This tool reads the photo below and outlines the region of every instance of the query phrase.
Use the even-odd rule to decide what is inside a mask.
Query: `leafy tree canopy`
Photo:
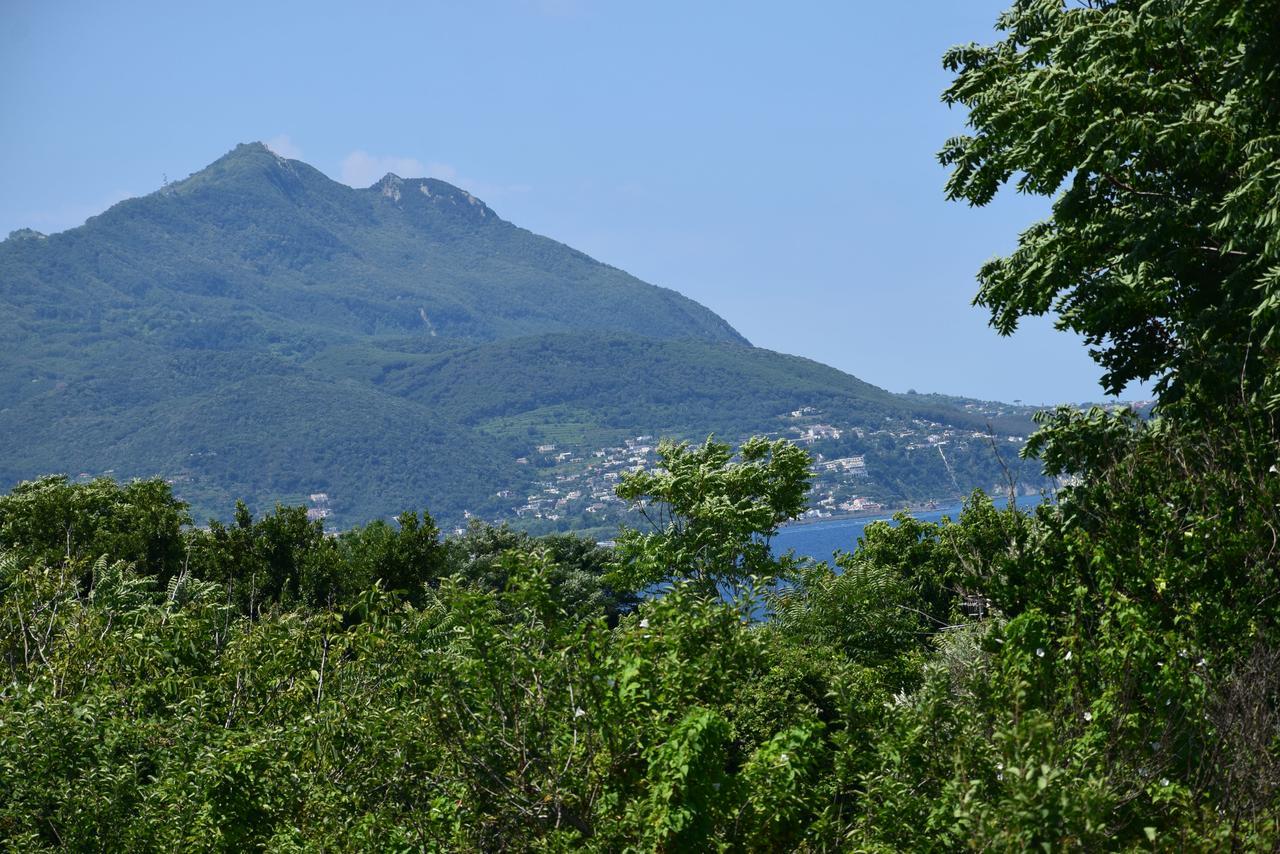
[[[107,477],[78,485],[63,476],[49,476],[18,484],[9,494],[0,496],[0,548],[13,550],[27,559],[64,563],[81,571],[103,554],[138,564],[139,568],[166,580],[177,572],[185,556],[184,527],[192,523],[185,504],[174,497],[169,486],[157,479],[121,484]]]
[[[968,108],[970,133],[947,141],[939,160],[953,170],[946,188],[949,197],[984,206],[1011,180],[1019,192],[1056,196],[1051,217],[1024,231],[1014,252],[982,267],[976,303],[990,309],[993,326],[1010,335],[1021,317],[1058,312],[1060,327],[1083,334],[1103,372],[1102,384],[1114,394],[1133,381],[1155,378],[1164,403],[1183,398],[1212,402],[1241,392],[1280,404],[1280,110],[1280,4],[1272,0],[1091,0],[1018,0],[998,20],[1004,38],[993,44],[955,47],[943,60],[956,75],[943,100]]]
[[[619,538],[618,549],[623,566],[619,575],[627,586],[638,588],[679,579],[690,580],[710,595],[720,586],[736,587],[754,575],[774,575],[776,570],[768,542],[780,524],[801,515],[811,478],[809,454],[784,440],[770,441],[757,436],[743,443],[735,459],[731,446],[708,439],[701,447],[665,442],[659,446],[659,468],[626,474],[617,491],[621,498],[639,502],[652,527],[649,531],[628,530]]]

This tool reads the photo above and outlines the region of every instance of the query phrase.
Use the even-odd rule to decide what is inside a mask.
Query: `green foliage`
[[[1029,440],[1023,451],[1024,457],[1042,459],[1046,473],[1055,476],[1071,473],[1080,474],[1104,470],[1115,463],[1131,449],[1140,431],[1139,418],[1129,409],[1111,412],[1095,406],[1083,412],[1065,406],[1036,414],[1036,422],[1042,427]]]
[[[640,502],[651,531],[624,530],[617,541],[621,567],[618,576],[627,587],[641,588],[681,579],[691,581],[709,596],[724,588],[733,593],[753,576],[776,576],[778,567],[772,558],[769,542],[779,525],[801,514],[811,478],[809,454],[783,440],[771,442],[757,436],[744,443],[735,456],[730,446],[708,439],[701,447],[665,442],[659,446],[659,469],[625,474],[616,492],[624,499]]]
[[[639,599],[628,589],[612,587],[605,579],[614,566],[614,553],[590,540],[571,534],[558,534],[537,538],[505,526],[491,526],[474,519],[462,535],[450,539],[446,544],[450,572],[457,577],[486,589],[500,590],[508,586],[510,561],[513,554],[528,554],[540,550],[550,562],[545,574],[560,607],[572,614],[604,614],[611,620],[633,609]]]
[[[348,573],[354,576],[356,585],[362,588],[376,581],[385,589],[406,596],[412,602],[420,604],[425,585],[447,574],[448,561],[446,551],[439,539],[440,533],[430,515],[424,512],[420,517],[414,513],[402,513],[398,518],[396,528],[380,520],[342,534],[339,545]]]
[[[577,538],[540,539],[479,525],[442,545],[426,515],[329,538],[288,507],[257,521],[241,506],[233,523],[185,533],[190,551],[169,581],[107,555],[87,563],[17,541],[0,558],[0,659],[7,670],[0,727],[0,832],[20,847],[375,847],[386,843],[460,851],[501,847],[661,850],[716,849],[1144,848],[1197,849],[1273,845],[1280,774],[1276,749],[1280,664],[1270,530],[1280,527],[1280,477],[1248,464],[1269,448],[1260,423],[1220,433],[1141,429],[1115,459],[1033,514],[1000,509],[976,495],[956,522],[877,524],[837,568],[793,565],[786,584],[766,597],[774,618],[757,623],[695,581],[639,604],[601,584],[610,556]],[[715,443],[682,450],[706,507],[730,493],[767,523],[769,502],[803,480],[803,454],[764,442],[736,461]],[[719,547],[744,541],[731,525]]]
[[[905,577],[891,569],[862,558],[851,558],[847,555],[838,560],[839,572],[824,564],[804,568],[795,573],[793,583],[783,585],[769,597],[774,617],[783,633],[798,642],[819,644],[837,649],[853,660],[865,663],[881,663],[894,660],[917,645],[918,633],[922,633],[916,597]]]
[[[293,604],[303,602],[313,605],[331,604],[343,599],[342,578],[332,565],[333,543],[326,538],[321,523],[308,520],[305,508],[276,507],[276,511],[255,521],[244,504],[237,502],[235,522],[228,526],[216,521],[211,523],[208,532],[192,538],[190,570],[195,577],[226,586],[228,600],[244,613],[255,615],[273,604]]]
[[[772,840],[801,839],[811,811],[805,795],[822,770],[824,727],[804,714],[782,727],[757,718],[762,740],[745,744],[735,738],[738,690],[755,674],[770,669],[766,649],[733,608],[678,589],[611,628],[603,616],[570,613],[556,601],[548,550],[505,552],[507,585],[495,592],[447,578],[425,592],[420,609],[398,604],[375,587],[358,599],[354,623],[331,611],[270,609],[238,616],[215,584],[174,599],[124,564],[97,561],[93,594],[84,596],[68,573],[3,556],[0,637],[8,673],[0,723],[0,832],[18,847],[333,847],[355,849],[386,844],[465,850],[505,846],[520,838],[524,847],[665,850],[730,843],[768,849]]]
[[[997,848],[1057,847],[1204,850],[1274,848],[1280,831],[1280,745],[1276,695],[1280,616],[1274,566],[1280,479],[1276,476],[1275,345],[1277,126],[1273,95],[1277,47],[1274,4],[1220,1],[1107,3],[1016,2],[999,20],[1007,38],[995,45],[955,48],[945,61],[958,74],[945,99],[969,107],[972,135],[948,142],[941,159],[953,167],[949,195],[983,205],[1016,174],[1020,191],[1058,195],[1051,218],[1022,234],[1017,251],[982,268],[979,298],[999,331],[1009,334],[1022,316],[1058,311],[1061,325],[1084,334],[1112,392],[1137,379],[1158,379],[1158,419],[1144,422],[1130,412],[1046,412],[1024,452],[1067,481],[1056,502],[1023,516],[968,510],[956,533],[943,529],[927,538],[953,546],[956,566],[944,572],[970,612],[990,614],[978,635],[966,629],[960,660],[944,646],[882,745],[886,759],[868,794],[891,809],[865,827],[879,834],[893,815],[929,813],[923,836],[882,836],[908,848],[938,838]],[[1254,685],[1244,701],[1242,674]]]
[[[106,477],[84,484],[72,484],[66,477],[52,476],[18,484],[9,494],[0,496],[0,549],[12,550],[24,560],[52,562],[62,560],[83,573],[88,562],[104,554],[134,563],[163,582],[180,571],[185,553],[183,527],[191,522],[185,503],[175,499],[169,487],[161,481],[135,481],[124,486]]]
[[[944,100],[967,107],[972,134],[947,141],[940,160],[954,169],[946,189],[949,196],[983,206],[1015,175],[1018,191],[1056,196],[1052,217],[1022,233],[1016,251],[983,267],[977,302],[989,308],[995,328],[1008,335],[1021,317],[1057,311],[1060,326],[1082,333],[1104,370],[1103,385],[1116,394],[1132,381],[1156,377],[1166,403],[1188,394],[1196,406],[1245,395],[1276,394],[1277,309],[1280,305],[1280,119],[1273,107],[1280,54],[1275,26],[1280,7],[1268,0],[1104,0],[1075,5],[1048,0],[1017,0],[998,21],[1005,38],[990,46],[966,45],[949,50],[943,62],[956,76]]]

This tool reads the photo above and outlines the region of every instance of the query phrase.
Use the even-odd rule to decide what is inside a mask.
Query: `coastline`
[[[917,505],[908,505],[892,509],[872,511],[852,511],[818,517],[796,519],[779,526],[779,531],[793,528],[838,521],[867,520],[871,521],[890,520],[898,513],[904,512],[912,516],[923,513],[958,511],[963,505],[963,498],[956,498],[947,502],[933,501]]]

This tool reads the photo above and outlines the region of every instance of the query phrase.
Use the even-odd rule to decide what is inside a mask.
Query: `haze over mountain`
[[[124,201],[75,229],[47,237],[24,229],[0,244],[0,461],[2,486],[46,472],[168,477],[199,512],[224,515],[235,497],[261,506],[327,492],[335,522],[349,523],[424,505],[447,522],[460,519],[464,509],[499,517],[511,509],[501,493],[528,489],[540,467],[529,453],[554,438],[575,453],[640,434],[738,439],[750,432],[784,430],[783,415],[806,406],[829,421],[872,428],[920,422],[972,431],[985,429],[985,419],[935,400],[894,395],[817,363],[751,347],[727,322],[695,302],[506,222],[479,199],[443,181],[388,175],[367,189],[352,189],[256,143],[240,146],[208,167],[145,197]],[[948,481],[958,490],[993,482],[994,463],[975,450],[960,471],[933,452],[908,471],[871,472],[880,489],[906,498]],[[1005,432],[1025,432],[1025,420],[1013,419]]]

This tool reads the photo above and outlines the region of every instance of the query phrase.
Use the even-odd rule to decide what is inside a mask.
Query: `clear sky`
[[[386,172],[440,177],[475,193],[506,219],[569,244],[651,282],[679,290],[718,312],[758,346],[811,357],[895,391],[913,389],[1037,403],[1102,399],[1097,369],[1078,340],[1037,321],[1005,340],[988,329],[984,311],[970,306],[978,265],[1013,245],[1019,230],[1048,211],[1047,201],[1009,195],[983,210],[945,201],[935,153],[965,118],[938,100],[948,80],[938,58],[951,44],[992,39],[997,0],[779,3],[600,2],[564,0],[387,3],[263,2],[65,2],[0,0],[0,236],[22,226],[52,232],[75,226],[112,204],[198,170],[242,141],[261,140],[348,183],[365,187]]]

